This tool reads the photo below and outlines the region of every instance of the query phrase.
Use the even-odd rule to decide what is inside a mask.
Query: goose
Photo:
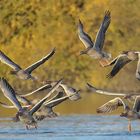
[[[58,114],[53,111],[54,106],[55,107],[66,100],[70,98],[70,96],[74,96],[73,95],[67,96],[68,95],[64,96],[64,92],[63,91],[59,91],[56,95],[43,104],[41,108],[37,111],[36,111],[34,115],[36,120],[42,120],[46,118],[47,117],[51,118],[59,116],[58,115]],[[19,101],[20,102],[24,104],[22,107],[26,108],[24,109],[28,109],[28,110],[38,102],[38,100],[36,99],[32,101],[30,101],[24,97],[20,97],[22,96],[16,94],[16,96]],[[12,106],[2,102],[0,102],[0,104],[1,106],[6,108],[11,109],[15,108],[15,106]],[[18,120],[19,122],[19,119],[14,117],[13,120],[17,122]]]
[[[110,73],[109,71],[109,74],[107,74],[108,79],[109,78],[113,78],[125,65],[133,61],[138,61],[137,66],[136,73],[136,77],[139,81],[140,79],[140,52],[138,51],[125,51],[123,52],[114,59],[108,64],[107,63],[106,68],[107,66],[111,66],[114,65]]]
[[[66,84],[62,84],[61,82],[60,87],[62,87],[68,97],[69,95],[70,97],[69,99],[73,101],[79,100],[81,98],[80,93],[79,95],[80,90],[76,90],[75,88],[67,86]],[[72,95],[73,96],[71,96],[71,95]]]
[[[105,13],[104,17],[97,34],[96,37],[95,42],[93,42],[90,36],[86,33],[85,33],[83,24],[82,24],[81,20],[79,20],[78,29],[78,34],[79,38],[82,42],[86,48],[86,49],[80,52],[80,55],[86,54],[91,57],[95,59],[98,59],[100,64],[101,64],[101,66],[107,65],[108,64],[108,60],[111,58],[111,54],[109,54],[105,52],[102,50],[103,48],[105,37],[106,32],[110,24],[111,20],[110,11],[106,10],[108,11],[105,11]]]
[[[49,59],[52,57],[55,52],[55,47],[50,53],[38,61],[28,67],[24,69],[22,69],[19,65],[14,62],[0,50],[0,60],[1,62],[6,64],[12,68],[14,70],[10,72],[10,74],[15,75],[20,79],[27,80],[27,79],[38,80],[30,74],[37,68],[44,63]]]
[[[92,85],[88,83],[87,82],[87,86],[92,92],[105,95],[116,96],[120,96],[124,98],[124,99],[128,99],[129,102],[130,100],[130,102],[135,100],[135,97],[139,95],[140,95],[140,93],[123,93],[117,92],[105,91],[107,90],[97,88]]]
[[[117,97],[113,99],[101,106],[102,107],[97,108],[97,113],[104,113],[111,112],[117,109],[118,107],[123,106],[124,112],[123,111],[120,115],[120,117],[124,117],[124,118],[128,119],[128,131],[131,132],[132,130],[131,125],[131,121],[134,120],[140,120],[140,96],[136,96],[133,107],[132,108],[132,109],[128,106],[126,102],[121,99],[122,98]]]
[[[11,101],[12,103],[18,111],[16,115],[16,119],[17,118],[22,122],[25,124],[26,128],[26,129],[30,129],[30,127],[38,128],[37,127],[37,123],[34,118],[33,115],[42,105],[48,98],[59,86],[62,81],[62,79],[57,82],[51,89],[48,94],[37,103],[29,110],[28,109],[24,109],[19,102],[16,96],[16,94],[14,90],[11,86],[7,81],[6,79],[2,78],[0,78],[0,87],[5,97]]]
[[[58,92],[62,90],[63,89],[67,96],[68,94],[69,98],[69,99],[75,101],[81,98],[79,93],[80,91],[81,90],[77,90],[72,87],[70,87],[65,84],[63,84],[61,83],[58,89],[55,90],[58,91]],[[56,85],[56,82],[48,81],[47,81],[45,85],[37,89],[32,92],[25,94],[20,95],[20,96],[25,97],[30,96],[38,92],[42,91],[47,90],[53,86],[55,83]]]
[[[36,119],[38,120],[42,120],[46,118],[46,117],[49,118],[47,117],[52,118],[59,116],[58,115],[58,114],[53,111],[53,108],[60,104],[61,103],[67,100],[68,98],[69,100],[69,96],[65,95],[67,96],[64,96],[64,92],[60,92],[62,91],[59,92],[53,97],[42,105],[42,106],[36,114]]]
[[[53,97],[43,104],[40,109],[35,112],[34,116],[37,121],[40,121],[46,118],[47,117],[51,118],[56,117],[59,115],[53,111],[54,106],[55,107],[64,101],[70,98],[69,97],[69,96],[66,95],[65,97],[63,92],[60,92],[58,93]],[[7,103],[1,102],[0,101],[0,105],[5,108],[11,109],[15,109],[15,106],[6,104]],[[32,104],[27,105],[23,105],[22,107],[27,110],[28,110],[38,102],[38,100],[32,101]],[[12,117],[13,121],[17,122],[20,121],[18,117],[13,117],[13,119]]]

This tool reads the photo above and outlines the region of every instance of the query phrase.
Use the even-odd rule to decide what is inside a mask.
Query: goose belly
[[[139,114],[138,114],[134,112],[129,112],[127,118],[127,119],[132,120],[138,120],[139,118]]]
[[[102,54],[101,54],[95,50],[93,49],[91,50],[89,50],[88,53],[89,56],[95,59],[101,59],[102,58]]]
[[[31,76],[24,71],[25,70],[21,70],[17,72],[17,76],[21,79],[26,80],[30,78]]]

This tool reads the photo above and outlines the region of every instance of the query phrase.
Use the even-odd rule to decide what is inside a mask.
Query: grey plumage
[[[114,59],[107,65],[105,66],[110,66],[114,65],[111,71],[107,76],[109,78],[113,78],[124,66],[132,61],[138,61],[136,73],[136,78],[140,80],[140,52],[134,51],[128,51],[124,52],[118,56]]]
[[[29,79],[35,80],[35,79],[31,74],[33,70],[34,70],[44,63],[49,59],[52,57],[55,52],[55,49],[53,49],[49,54],[38,61],[30,66],[23,70],[20,66],[15,63],[7,56],[1,51],[0,52],[0,61],[6,64],[12,68],[14,70],[10,72],[12,73],[10,74],[13,74],[17,76],[18,78],[26,80]]]
[[[120,117],[124,117],[127,118],[129,123],[128,124],[128,131],[131,132],[131,120],[139,120],[140,118],[140,96],[136,96],[132,110],[129,106],[128,106],[126,102],[125,102],[120,98],[118,97],[113,99],[101,106],[102,107],[97,108],[97,113],[102,113],[111,112],[115,110],[119,107],[122,106],[124,107],[124,111],[120,114]]]
[[[100,88],[95,87],[92,85],[88,83],[87,82],[87,86],[92,92],[105,95],[114,96],[120,96],[124,98],[124,99],[128,99],[129,102],[130,100],[130,102],[134,100],[136,97],[136,96],[140,95],[140,93],[123,93],[117,92],[109,91],[102,89],[98,89]]]
[[[111,112],[115,110],[120,106],[123,106],[125,111],[128,107],[121,98],[117,97],[115,98],[112,100],[111,100],[103,105],[97,109],[97,113],[102,113]]]
[[[17,121],[18,119],[23,122],[25,123],[27,130],[30,126],[34,126],[36,129],[37,125],[35,124],[37,124],[34,118],[33,119],[33,114],[37,111],[48,98],[52,93],[53,92],[58,88],[62,81],[63,80],[59,80],[51,89],[47,95],[31,108],[30,110],[25,108],[25,109],[22,107],[18,100],[16,96],[16,94],[14,90],[7,81],[3,78],[1,78],[0,81],[0,87],[3,92],[4,96],[10,100],[17,109],[18,111],[15,118],[16,118]]]
[[[105,15],[99,29],[97,34],[96,36],[95,43],[93,42],[91,38],[84,30],[84,28],[82,23],[79,19],[78,32],[79,39],[83,42],[82,43],[85,45],[86,49],[80,52],[82,53],[79,54],[86,54],[95,59],[99,59],[99,61],[102,65],[103,66],[105,65],[102,63],[107,63],[108,59],[110,59],[111,55],[106,53],[107,52],[102,51],[104,43],[105,38],[105,34],[110,24],[111,19],[110,14],[110,13],[111,12],[107,11],[106,10]]]

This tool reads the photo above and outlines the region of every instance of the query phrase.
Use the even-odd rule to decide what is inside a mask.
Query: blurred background
[[[39,76],[41,80],[50,80],[54,81],[64,77],[64,82],[68,85],[82,90],[81,95],[83,98],[77,102],[67,101],[56,107],[56,112],[60,112],[62,114],[79,114],[77,113],[86,114],[92,114],[96,113],[96,108],[114,97],[111,97],[89,93],[85,84],[88,82],[92,84],[96,87],[110,90],[118,92],[140,92],[140,85],[139,81],[135,79],[136,62],[133,62],[124,67],[118,75],[110,80],[106,78],[106,75],[112,68],[102,68],[97,61],[87,56],[79,56],[79,51],[85,48],[79,39],[77,33],[77,26],[79,18],[83,22],[85,29],[94,40],[104,15],[105,10],[111,10],[111,23],[107,32],[104,48],[107,52],[111,53],[113,58],[115,57],[124,50],[139,50],[140,22],[140,4],[139,0],[86,0],[19,0],[0,0],[0,50],[4,51],[12,60],[21,65],[22,68],[25,68],[50,52],[52,48],[56,47],[56,53],[50,60],[33,72],[33,75]],[[34,83],[30,80],[26,81],[19,80],[14,76],[8,74],[11,69],[6,65],[0,62],[0,77],[5,77],[16,90],[20,93],[27,93],[43,84],[38,83]],[[15,110],[6,109],[0,108],[0,116],[9,116],[13,115]],[[8,100],[7,101],[0,90],[0,100],[5,101],[10,104]]]

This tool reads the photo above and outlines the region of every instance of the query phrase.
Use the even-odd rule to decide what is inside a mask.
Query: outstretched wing
[[[127,56],[126,54],[122,54],[118,56],[118,58],[115,63],[113,68],[109,74],[106,76],[109,78],[111,78],[115,76],[127,63],[131,62],[131,61]]]
[[[2,102],[0,102],[0,105],[5,108],[13,109],[17,107],[13,106],[12,106]],[[32,105],[27,105],[23,106],[23,108],[27,108],[31,106]]]
[[[6,64],[12,68],[16,71],[22,70],[21,69],[21,67],[15,63],[1,51],[0,52],[0,60],[1,62]]]
[[[59,104],[69,98],[68,97],[57,101],[56,99],[59,99],[64,96],[64,93],[63,92],[60,92],[50,99],[49,101],[47,101],[47,103],[46,103],[47,105],[44,106],[52,108],[58,105]],[[55,102],[51,102],[51,101],[55,101]],[[56,101],[55,100],[56,100]],[[49,102],[50,102],[50,103]],[[45,103],[44,103],[45,104]]]
[[[123,108],[126,109],[126,105],[121,98],[118,97],[116,98],[112,100],[111,100],[103,105],[97,109],[97,113],[102,113],[111,112],[115,110],[120,106],[121,106],[125,107]]]
[[[137,96],[135,99],[134,105],[133,106],[133,110],[137,112],[139,112],[140,110],[140,96]]]
[[[104,17],[104,18],[98,32],[96,36],[95,43],[94,47],[95,47],[96,50],[101,51],[103,47],[105,38],[105,34],[110,24],[111,20],[110,11],[106,11]]]
[[[118,96],[123,96],[123,97],[127,96],[127,94],[125,93],[120,93],[107,91],[100,89],[97,88],[88,83],[87,84],[88,88],[90,89],[94,92],[105,95]],[[128,96],[129,95],[131,94],[128,94]]]
[[[94,44],[91,38],[88,34],[84,32],[83,27],[83,25],[81,21],[79,19],[78,30],[78,34],[79,38],[82,42],[86,48],[91,48],[95,45]]]
[[[16,94],[16,98],[17,98],[19,102],[23,103],[25,105],[31,105],[32,103],[32,102],[24,97],[21,96]]]
[[[20,95],[20,96],[24,97],[32,95],[38,92],[46,90],[51,88],[52,86],[49,84],[47,84],[29,93]]]
[[[44,57],[40,60],[33,64],[27,68],[26,67],[25,72],[29,73],[30,74],[31,74],[33,70],[34,70],[44,63],[53,56],[55,52],[55,47],[48,55]]]
[[[5,97],[9,99],[17,109],[18,110],[23,111],[22,107],[16,97],[16,94],[14,90],[7,81],[6,79],[2,78],[0,80],[0,87]]]
[[[37,111],[48,98],[54,91],[58,88],[62,81],[62,79],[60,80],[54,85],[46,96],[42,99],[31,109],[29,113],[32,115]]]
[[[140,80],[140,54],[139,52],[138,57],[139,57],[137,65],[136,76],[137,79]]]

